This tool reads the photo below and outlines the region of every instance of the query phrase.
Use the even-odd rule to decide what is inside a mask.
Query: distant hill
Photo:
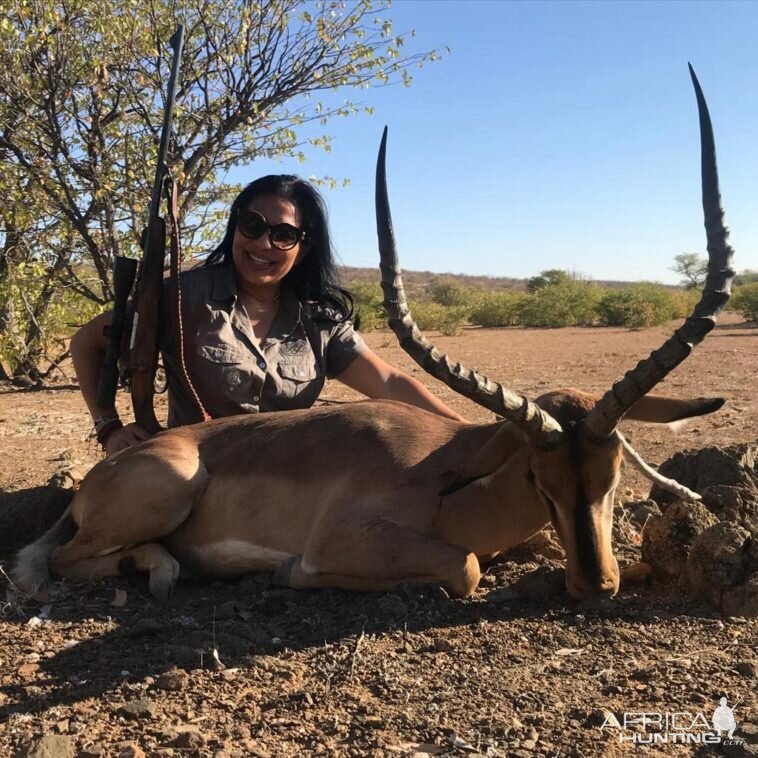
[[[406,291],[410,298],[424,293],[429,287],[441,282],[455,282],[461,286],[479,288],[489,291],[525,291],[528,280],[508,277],[497,277],[444,273],[438,273],[427,271],[403,271],[402,276]],[[340,270],[343,283],[349,289],[350,285],[368,283],[379,283],[379,269],[342,266]],[[596,280],[597,285],[614,289],[633,283],[624,281],[604,281]],[[680,289],[672,284],[671,289]]]

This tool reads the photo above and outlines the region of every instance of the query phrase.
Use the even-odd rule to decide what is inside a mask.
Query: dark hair
[[[305,233],[306,254],[288,273],[284,280],[294,291],[301,302],[317,305],[316,317],[325,317],[339,321],[352,319],[354,302],[351,293],[339,286],[334,253],[329,234],[326,205],[320,193],[308,182],[294,175],[267,175],[248,184],[233,202],[225,234],[220,244],[206,259],[206,266],[232,263],[232,246],[239,209],[248,207],[256,196],[273,195],[292,202],[299,211],[300,225]]]

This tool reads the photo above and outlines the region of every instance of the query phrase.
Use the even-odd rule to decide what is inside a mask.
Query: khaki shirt
[[[184,337],[184,361],[192,383],[206,411],[214,418],[238,414],[286,410],[310,407],[320,394],[326,378],[339,376],[358,355],[368,349],[349,321],[339,323],[324,317],[315,319],[310,308],[299,301],[290,287],[282,286],[280,307],[268,334],[259,347],[245,310],[237,295],[233,267],[228,264],[190,270],[181,275],[181,287]],[[162,324],[166,324],[161,345],[169,392],[168,426],[173,427],[202,421],[196,404],[183,382],[178,353],[177,331],[174,325],[175,299],[168,284],[164,287]]]

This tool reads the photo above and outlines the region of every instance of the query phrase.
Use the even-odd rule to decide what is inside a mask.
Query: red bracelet
[[[123,424],[120,419],[114,418],[102,424],[98,430],[97,428],[96,436],[99,443],[105,450],[106,443],[110,436],[119,429],[123,428]]]

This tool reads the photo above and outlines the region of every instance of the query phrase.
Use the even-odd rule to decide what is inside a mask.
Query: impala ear
[[[651,423],[671,423],[694,417],[705,415],[719,410],[725,403],[725,398],[702,398],[683,400],[651,395],[645,396],[636,402],[625,416],[626,420],[633,420]]]

